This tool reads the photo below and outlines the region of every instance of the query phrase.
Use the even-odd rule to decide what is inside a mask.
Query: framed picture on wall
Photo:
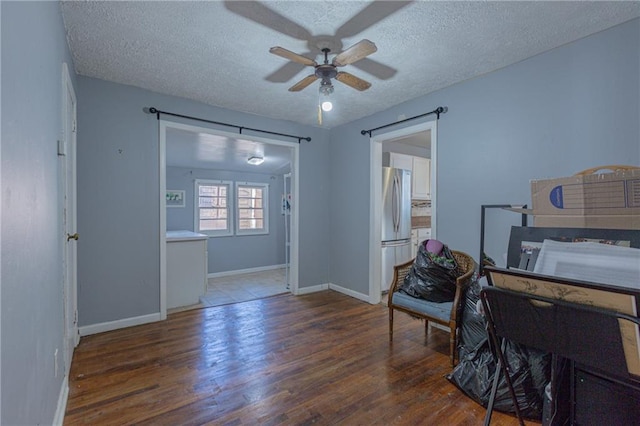
[[[166,208],[173,207],[185,207],[185,190],[166,190]]]

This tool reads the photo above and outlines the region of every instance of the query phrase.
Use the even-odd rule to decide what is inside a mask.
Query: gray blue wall
[[[330,279],[334,283],[362,293],[368,294],[369,236],[369,140],[360,131],[393,122],[402,114],[409,117],[428,112],[441,105],[450,109],[438,122],[437,237],[453,248],[467,252],[477,259],[479,254],[480,208],[481,204],[530,203],[530,179],[566,176],[591,167],[606,164],[640,165],[640,19],[632,21],[475,79],[461,83],[331,130],[331,209]],[[500,258],[507,240],[509,225],[518,223],[519,218],[504,217],[505,223],[490,223],[489,252]]]
[[[178,190],[185,190],[185,207],[175,208],[167,208],[167,230],[194,230],[194,179],[205,179],[224,180],[234,182],[243,182],[264,183],[269,185],[269,234],[263,235],[249,235],[218,237],[208,238],[208,269],[209,273],[232,271],[276,265],[281,265],[285,263],[285,240],[284,217],[281,213],[281,199],[283,192],[283,176],[254,173],[243,173],[219,170],[193,169],[178,167],[166,167],[167,189]]]
[[[1,17],[2,86],[1,207],[1,372],[1,425],[24,425],[52,424],[64,376],[63,335],[62,233],[59,202],[57,141],[62,136],[61,95],[63,62],[70,64],[71,78],[75,79],[67,46],[58,2],[0,2]],[[59,376],[54,376],[54,353],[58,349]]]
[[[481,203],[530,203],[529,179],[568,175],[599,164],[640,164],[640,45],[640,20],[636,20],[481,77],[445,89],[329,131],[222,109],[126,86],[80,77],[74,82],[78,101],[78,230],[83,237],[78,241],[80,326],[156,313],[159,307],[158,126],[156,118],[141,111],[150,106],[205,118],[313,137],[312,143],[303,142],[300,151],[300,288],[330,282],[357,292],[368,294],[369,208],[369,141],[359,130],[393,122],[400,114],[410,117],[444,104],[450,111],[439,121],[438,188],[438,237],[452,247],[476,256],[479,244],[479,212]],[[63,346],[62,258],[56,141],[60,138],[61,63],[70,61],[57,2],[4,2],[0,3],[2,51],[2,130],[1,169],[2,182],[1,337],[1,424],[51,424],[63,377],[54,377],[53,352]],[[496,247],[507,238],[499,229],[503,224],[495,222],[492,237]]]
[[[175,97],[162,95],[133,87],[78,76],[78,210],[78,230],[83,237],[78,247],[79,325],[83,326],[136,317],[159,312],[159,217],[158,122],[155,116],[142,112],[147,107],[256,128],[311,137],[312,142],[303,142],[300,148],[299,253],[299,288],[328,283],[328,264],[329,224],[326,207],[329,202],[329,170],[328,131],[218,108]]]

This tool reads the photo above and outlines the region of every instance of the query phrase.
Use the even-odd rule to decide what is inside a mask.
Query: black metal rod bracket
[[[185,115],[159,110],[154,107],[142,108],[145,113],[155,114],[157,119],[160,120],[160,114],[171,116],[192,120],[218,125],[236,128],[241,135],[243,130],[247,130],[257,132],[273,135],[287,137],[297,139],[298,143],[300,144],[302,140],[309,142],[311,141],[311,137],[304,137],[293,135],[259,129],[247,127],[221,122]]]
[[[361,130],[361,135],[366,135],[368,134],[370,138],[373,132],[378,130],[399,124],[408,121],[423,117],[430,115],[436,114],[437,120],[441,119],[440,118],[440,114],[444,114],[448,111],[448,107],[444,107],[440,106],[434,110],[429,112],[408,118],[391,123],[375,128],[367,130]]]

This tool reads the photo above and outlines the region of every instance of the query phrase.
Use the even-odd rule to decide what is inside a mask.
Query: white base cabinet
[[[166,281],[166,297],[168,309],[196,304],[200,302],[200,297],[205,294],[207,285],[208,264],[207,257],[207,245],[208,237],[203,234],[194,233],[189,231],[168,231],[166,249],[167,274]]]
[[[412,257],[415,258],[419,249],[419,244],[422,242],[431,238],[431,228],[413,228],[412,231],[412,238],[411,245]]]

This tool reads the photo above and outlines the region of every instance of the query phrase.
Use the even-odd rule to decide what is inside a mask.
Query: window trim
[[[269,235],[269,205],[270,201],[269,194],[269,183],[249,182],[235,182],[235,188],[234,201],[235,207],[234,211],[235,227],[235,232],[237,236],[252,235]],[[244,186],[249,187],[256,187],[262,189],[262,196],[263,204],[262,208],[263,214],[263,229],[240,229],[240,216],[239,211],[240,209],[238,200],[239,188]]]
[[[194,179],[194,231],[200,233],[210,236],[208,237],[220,237],[233,236],[234,234],[234,196],[234,186],[232,181],[217,180],[211,179]],[[199,220],[200,222],[199,191],[199,186],[212,186],[214,185],[218,186],[227,185],[227,228],[224,230],[201,230]]]

